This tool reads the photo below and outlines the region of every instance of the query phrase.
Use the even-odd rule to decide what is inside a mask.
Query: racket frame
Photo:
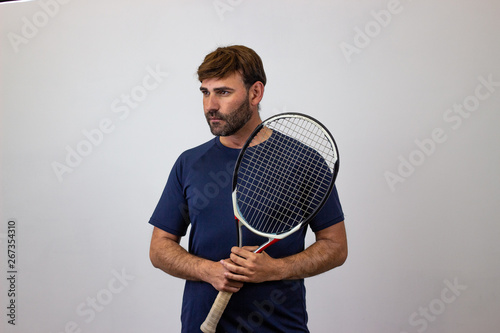
[[[237,237],[238,241],[238,246],[242,247],[242,234],[241,227],[243,225],[257,235],[268,238],[268,241],[253,252],[260,253],[271,245],[295,232],[309,222],[320,210],[328,198],[335,183],[340,163],[339,158],[337,145],[330,132],[321,122],[310,116],[301,113],[291,112],[274,115],[267,119],[257,126],[251,134],[243,146],[240,152],[236,162],[233,174],[232,187],[232,199],[234,215],[237,222],[237,227],[238,233]],[[254,228],[246,222],[239,208],[237,201],[237,182],[240,165],[246,150],[260,130],[267,124],[281,118],[299,118],[314,123],[318,129],[322,130],[334,150],[334,154],[335,160],[332,172],[332,180],[328,189],[328,195],[324,196],[323,200],[310,215],[309,217],[291,229],[285,232],[276,234],[271,234],[262,232]],[[316,150],[313,146],[310,148]]]

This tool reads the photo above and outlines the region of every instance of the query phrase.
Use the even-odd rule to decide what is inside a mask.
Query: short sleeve
[[[310,223],[312,231],[316,232],[331,226],[337,223],[344,221],[344,216],[343,212],[336,187],[334,186],[330,195],[324,205]]]
[[[182,160],[180,157],[173,166],[165,187],[158,203],[150,219],[149,223],[158,228],[177,236],[184,236],[186,233],[190,223],[188,207],[184,194],[184,190],[182,176]]]

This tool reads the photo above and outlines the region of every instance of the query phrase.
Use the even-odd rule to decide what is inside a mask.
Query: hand
[[[233,247],[231,251],[230,260],[221,262],[227,271],[225,274],[226,278],[231,280],[243,282],[258,283],[266,281],[276,280],[280,279],[279,274],[280,270],[279,265],[279,260],[274,259],[264,252],[258,253],[253,253],[258,247],[256,246],[246,246],[242,248]]]
[[[222,291],[234,293],[240,290],[243,285],[243,283],[232,279],[227,276],[228,271],[224,265],[227,264],[231,264],[231,259],[226,259],[219,262],[213,262],[208,270],[209,274],[206,280],[216,289],[219,291]]]

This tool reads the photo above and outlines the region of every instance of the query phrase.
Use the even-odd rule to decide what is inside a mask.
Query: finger
[[[233,253],[240,257],[247,259],[247,258],[251,257],[254,253],[253,251],[257,249],[259,247],[255,246],[246,246],[241,248],[239,247],[234,247],[231,249],[231,253]]]
[[[260,247],[258,246],[243,246],[242,248],[248,251],[253,253],[254,252]]]
[[[231,262],[232,260],[233,266],[240,266],[244,265],[244,264],[246,260],[245,258],[231,252],[230,257]],[[225,264],[229,265],[228,263]]]
[[[247,270],[251,270],[251,271],[255,270],[258,260],[257,254],[251,253],[247,258],[243,258],[238,256],[234,254],[231,254],[231,259],[234,263],[234,265],[238,267],[230,270],[237,273],[247,275]]]
[[[251,253],[251,252],[243,248],[237,247],[233,247],[231,250],[231,254],[234,254],[240,257],[245,258]]]
[[[225,267],[226,264],[233,264],[234,262],[229,258],[227,259],[225,259],[218,261]]]
[[[243,287],[244,283],[242,282],[230,279],[226,280],[228,281],[228,286],[232,287],[230,288],[234,288],[241,289],[239,288]]]
[[[235,274],[231,272],[226,272],[225,274],[224,272],[224,277],[229,280],[233,281],[237,283],[241,283],[242,286],[244,283],[249,281],[249,278],[243,275],[237,274]]]
[[[237,263],[230,263],[226,261],[222,263],[224,264],[223,265],[226,270],[234,274],[240,274],[240,275],[245,273],[245,271],[244,267],[243,267]],[[235,256],[235,260],[240,261],[244,264],[245,260]]]
[[[234,293],[238,292],[241,288],[242,287],[238,287],[226,285],[227,286],[222,287],[219,291],[223,291],[227,292]],[[243,284],[244,283],[240,284],[243,285]]]
[[[229,272],[227,272],[224,274],[224,278],[225,278],[224,287],[229,289],[229,288],[232,288],[232,289],[240,289],[245,284],[243,282],[239,281],[229,278],[227,275],[233,275],[232,273]],[[237,276],[237,275],[234,275],[234,276]]]
[[[231,250],[231,252],[241,254],[245,254],[252,253],[260,247],[256,246],[244,246],[242,247],[233,247]]]

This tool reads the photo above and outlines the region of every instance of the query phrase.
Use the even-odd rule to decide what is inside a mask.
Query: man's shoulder
[[[236,160],[240,151],[222,146],[217,136],[209,141],[187,150],[182,153],[177,160],[175,167],[181,175],[181,172],[185,177],[192,172],[206,174],[211,170],[215,172],[222,170],[226,171],[230,170],[231,174],[232,174]]]
[[[201,144],[192,148],[190,148],[184,151],[180,156],[181,159],[193,159],[191,158],[197,159],[198,157],[203,155],[216,145],[216,138],[213,138],[208,141]]]

